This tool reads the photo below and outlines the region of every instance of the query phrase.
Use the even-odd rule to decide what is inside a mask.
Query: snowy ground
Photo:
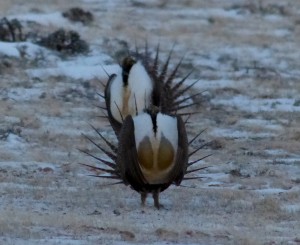
[[[249,1],[245,0],[217,1],[178,0],[174,1],[154,0],[111,1],[81,0],[72,1],[2,0],[0,4],[0,17],[19,18],[26,29],[47,35],[61,27],[77,31],[90,46],[89,54],[73,56],[63,55],[29,42],[7,43],[0,41],[0,244],[226,244],[300,244],[300,35],[300,2],[296,0],[282,1]],[[194,116],[187,128],[191,139],[198,131],[206,128],[201,140],[193,144],[193,148],[205,141],[214,140],[212,144],[199,152],[198,157],[213,154],[200,164],[212,166],[198,174],[204,179],[183,182],[184,187],[171,188],[162,193],[161,202],[165,208],[158,211],[153,207],[152,200],[148,199],[146,207],[141,208],[139,195],[125,186],[104,186],[108,181],[87,177],[88,171],[77,163],[97,163],[92,159],[82,154],[77,149],[93,149],[81,134],[95,135],[88,123],[95,125],[110,139],[114,139],[114,135],[107,121],[96,116],[101,115],[97,93],[103,91],[101,82],[105,83],[107,78],[103,68],[110,73],[118,69],[117,60],[127,44],[132,48],[137,44],[142,47],[146,38],[153,50],[158,41],[161,45],[163,61],[175,42],[175,51],[172,60],[173,66],[186,53],[180,73],[183,76],[194,67],[190,82],[200,79],[194,91],[205,91],[198,115]],[[76,5],[92,12],[95,20],[88,25],[72,22],[61,16],[62,12]]]

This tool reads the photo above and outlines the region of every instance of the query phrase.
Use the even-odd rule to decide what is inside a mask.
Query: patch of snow
[[[238,189],[238,186],[240,186],[235,184],[233,185],[228,185],[230,175],[229,174],[221,173],[199,173],[198,176],[201,176],[205,182],[201,184],[201,188],[211,188],[218,187],[227,188],[231,188]]]
[[[244,16],[238,14],[238,11],[234,10],[227,10],[220,8],[200,8],[188,9],[182,8],[184,9],[173,9],[171,13],[177,17],[183,16],[187,16],[187,14],[190,18],[194,17],[198,19],[208,19],[212,17],[216,17],[225,18],[235,19],[239,20],[244,19]]]
[[[26,166],[26,168],[31,168],[29,167],[38,168],[51,168],[53,169],[57,168],[57,165],[52,163],[42,162],[33,162],[35,161],[29,162],[18,162],[12,161],[14,162],[0,162],[0,167],[4,167],[20,169],[21,168],[24,166]]]
[[[220,65],[220,62],[217,61],[217,59],[211,59],[211,57],[206,58],[202,57],[198,57],[198,55],[193,61],[194,66],[197,68],[197,66],[200,66],[199,70],[200,69],[201,71],[201,67],[208,67],[212,68],[219,69]]]
[[[216,105],[221,105],[235,107],[241,110],[255,113],[263,111],[273,111],[294,112],[300,112],[300,107],[298,106],[294,106],[295,100],[295,99],[284,98],[270,99],[252,99],[246,96],[239,95],[229,99],[215,99],[211,100],[212,103]]]
[[[269,21],[274,22],[282,21],[282,16],[273,14],[269,14],[271,15],[266,15],[265,14],[264,19]]]
[[[188,86],[194,83],[193,88],[201,91],[204,90],[220,89],[225,88],[236,88],[244,86],[248,81],[249,80],[244,80],[242,84],[237,81],[236,81],[229,79],[214,79],[216,80],[208,79],[188,79],[183,83],[187,86]],[[181,79],[175,79],[174,82],[174,84],[178,83]],[[249,81],[249,85],[250,83],[252,81]]]
[[[205,186],[209,187],[210,186],[222,186],[224,183],[220,181],[212,181],[204,184],[206,185]]]
[[[174,244],[179,245],[185,245],[186,243],[175,242],[169,241],[162,241],[158,242],[151,243],[153,242],[150,243],[153,245],[176,245]],[[128,245],[132,244],[132,242],[122,241],[114,241],[113,244],[118,245]],[[195,243],[187,243],[190,245],[205,245],[208,243],[204,243],[199,242]],[[142,242],[134,242],[134,244],[138,245],[142,245],[146,243]]]
[[[282,205],[282,209],[290,213],[292,213],[299,212],[300,210],[300,204],[287,204],[283,206]]]
[[[196,85],[195,83],[195,88],[207,89],[226,88],[230,88],[237,87],[237,82],[236,82],[232,80],[225,79],[221,79],[219,80],[213,80],[209,81],[205,80],[199,80],[199,81]]]
[[[0,42],[0,53],[4,55],[12,57],[16,57],[19,58],[20,56],[20,52],[18,48],[17,50],[15,43],[5,42]]]
[[[21,184],[9,182],[0,182],[0,186],[1,188],[18,189],[24,190],[26,189],[43,190],[45,189],[53,191],[57,191],[57,187],[46,187],[27,184]],[[78,190],[78,188],[71,186],[60,186],[60,189],[63,190],[71,192],[77,192]]]
[[[254,190],[255,192],[266,195],[278,194],[286,192],[298,191],[300,190],[299,187],[295,187],[295,186],[292,188],[288,189],[274,188],[270,188],[260,189]]]
[[[99,66],[103,65],[106,61],[110,61],[111,59],[111,57],[105,54],[101,53],[95,53],[88,56],[80,56],[72,57],[72,59],[70,60],[59,61],[56,63],[58,67],[63,67],[82,66]]]
[[[226,18],[239,19],[244,19],[244,16],[240,16],[242,15],[238,14],[238,11],[236,10],[232,10],[216,9],[208,9],[205,11],[208,15],[212,15],[214,16]]]
[[[277,30],[273,30],[272,33],[274,36],[279,37],[283,37],[290,36],[291,34],[291,32],[289,30],[285,29],[279,29]]]
[[[72,239],[68,238],[70,237],[65,237],[61,236],[56,238],[38,239],[35,239],[31,238],[27,240],[16,238],[5,238],[3,242],[3,244],[25,245],[38,245],[42,244],[47,245],[59,244],[62,245],[74,245],[79,244],[77,245],[86,244],[86,240]]]
[[[240,126],[259,126],[272,130],[281,130],[284,128],[280,125],[278,123],[277,125],[275,120],[271,120],[255,119],[242,119],[238,121],[237,125]]]
[[[270,155],[276,155],[274,156],[279,155],[284,155],[288,154],[288,152],[284,150],[280,149],[269,149],[265,150],[266,153]]]
[[[68,125],[68,121],[64,120],[63,121],[61,117],[54,117],[44,116],[40,116],[39,120],[40,120],[43,126],[43,129],[46,133],[47,131],[57,134],[55,135],[62,134],[73,136],[78,136],[82,135],[82,131],[80,130],[76,127],[69,127]],[[82,122],[83,125],[87,123],[83,121]],[[52,129],[55,128],[55,131]]]
[[[20,122],[20,118],[19,117],[11,116],[4,116],[4,121],[10,123],[10,124],[19,123]]]
[[[33,59],[35,58],[42,53],[44,53],[43,55],[45,56],[50,55],[49,51],[46,49],[30,42],[0,42],[0,53],[7,56],[19,58],[24,55],[26,58]]]
[[[16,149],[14,150],[23,149],[25,146],[24,142],[25,143],[24,139],[23,139],[19,136],[12,133],[10,133],[7,138],[6,141],[6,147],[10,149]]]
[[[247,56],[247,60],[259,60],[260,62],[264,60],[270,60],[273,56],[273,52],[268,48],[261,48],[249,46],[237,47],[227,46],[222,47],[222,48],[215,50],[214,51],[221,56],[228,55],[229,57],[243,59]]]
[[[233,129],[220,128],[216,128],[211,131],[210,132],[211,135],[215,137],[220,137],[235,138],[237,139],[242,138],[246,139],[253,138],[263,138],[277,136],[275,135],[277,134],[264,132],[260,133],[256,133],[248,131],[244,131]]]
[[[21,21],[27,21],[34,22],[38,23],[42,25],[55,25],[61,27],[66,26],[70,26],[71,24],[68,19],[63,17],[61,12],[55,12],[51,13],[35,13],[19,14],[8,17],[11,19],[15,18]]]
[[[67,76],[74,79],[78,79],[89,80],[95,78],[97,78],[103,80],[108,79],[108,77],[106,73],[111,74],[120,72],[120,66],[118,65],[107,65],[103,66],[97,65],[93,66],[87,65],[82,65],[66,66],[61,64],[60,63],[58,68],[47,68],[29,69],[27,70],[27,74],[32,77],[42,77],[45,79],[51,77]]]
[[[218,180],[227,180],[229,178],[229,174],[221,173],[204,173],[202,174],[203,173],[199,174],[202,176],[200,177],[203,177],[217,181]]]
[[[285,192],[287,192],[287,190],[279,188],[268,188],[264,189],[259,189],[254,191],[261,194],[279,194]]]
[[[300,157],[296,158],[277,158],[273,160],[269,161],[266,162],[268,163],[274,163],[274,162],[289,164],[300,164]]]
[[[10,90],[8,94],[8,97],[16,101],[31,101],[38,98],[44,91],[42,88],[28,88],[18,87],[20,88],[15,88]]]

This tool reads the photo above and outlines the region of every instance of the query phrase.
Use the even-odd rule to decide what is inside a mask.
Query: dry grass
[[[11,63],[9,67],[0,64],[0,115],[6,115],[0,122],[0,129],[6,131],[12,128],[18,137],[14,143],[0,139],[0,243],[15,244],[18,239],[41,243],[50,240],[49,244],[73,244],[109,244],[120,241],[139,244],[161,242],[172,243],[232,244],[299,244],[299,210],[292,211],[300,203],[299,184],[299,124],[299,111],[259,111],[241,110],[238,106],[216,105],[211,101],[246,96],[252,100],[261,99],[295,98],[296,104],[300,90],[299,79],[294,71],[298,70],[299,44],[295,41],[299,33],[295,22],[298,18],[299,1],[291,0],[283,3],[285,14],[268,12],[278,10],[279,3],[271,0],[257,2],[241,1],[237,7],[243,12],[253,9],[254,13],[231,15],[237,2],[203,1],[190,0],[169,2],[165,1],[120,1],[114,9],[103,2],[63,1],[36,1],[5,0],[0,3],[1,16],[23,13],[64,11],[70,7],[81,6],[93,12],[96,21],[90,26],[67,24],[96,48],[114,57],[125,51],[121,43],[134,47],[136,41],[141,47],[148,38],[150,48],[160,42],[162,57],[166,57],[172,45],[176,41],[173,64],[187,51],[180,74],[186,74],[192,66],[196,68],[191,78],[200,79],[200,90],[207,90],[203,104],[197,109],[200,113],[192,118],[187,127],[190,139],[202,129],[207,128],[200,140],[191,146],[195,148],[205,140],[216,140],[194,158],[213,153],[204,163],[213,167],[201,172],[203,179],[183,182],[184,187],[170,188],[161,194],[161,203],[166,207],[158,211],[153,208],[152,199],[147,199],[146,207],[142,208],[138,194],[123,185],[103,186],[111,182],[85,176],[91,172],[76,163],[82,162],[97,163],[75,149],[90,149],[97,152],[80,134],[95,135],[88,122],[103,130],[109,139],[115,138],[106,121],[95,116],[102,114],[94,105],[97,101],[95,92],[103,91],[99,79],[77,80],[62,76],[34,79],[26,73],[27,69],[43,68],[47,63],[37,59],[32,60],[3,57]],[[249,136],[212,135],[214,129],[227,129],[231,132],[247,132]],[[266,120],[270,125],[252,124],[241,123],[243,119]],[[41,32],[54,31],[57,25],[41,26]],[[270,132],[276,136],[257,137],[260,133]],[[38,91],[26,98],[22,94],[32,91]],[[268,128],[272,124],[279,126],[279,130]],[[17,91],[20,96],[15,96],[11,91]],[[22,130],[17,135],[15,128]]]

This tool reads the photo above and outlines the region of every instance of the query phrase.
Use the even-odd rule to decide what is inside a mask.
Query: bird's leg
[[[157,191],[153,191],[152,193],[154,201],[154,205],[158,210],[160,207],[159,200],[159,196],[160,190],[155,190]]]
[[[145,205],[145,201],[147,196],[147,192],[142,192],[141,195],[141,203],[143,207]]]

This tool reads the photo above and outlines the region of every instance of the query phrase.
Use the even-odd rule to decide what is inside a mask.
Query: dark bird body
[[[147,44],[144,53],[136,52],[124,58],[121,67],[123,72],[110,75],[105,91],[105,98],[109,121],[118,138],[118,146],[113,145],[109,142],[95,129],[98,134],[111,150],[106,150],[92,139],[87,137],[93,144],[110,157],[111,161],[104,160],[84,151],[87,154],[106,165],[109,169],[85,165],[92,168],[100,170],[110,174],[110,176],[95,176],[106,178],[116,179],[121,183],[128,185],[133,189],[141,194],[142,205],[144,204],[148,193],[153,194],[154,204],[159,209],[159,194],[173,184],[179,186],[184,179],[190,179],[187,174],[203,169],[203,167],[197,169],[189,170],[191,166],[206,157],[189,162],[189,157],[205,146],[203,145],[189,154],[189,146],[200,134],[188,142],[185,124],[181,117],[186,114],[179,112],[185,108],[192,107],[194,103],[185,103],[201,93],[181,98],[195,83],[188,86],[183,86],[189,74],[176,83],[174,81],[182,60],[170,72],[168,68],[172,51],[163,65],[159,65],[159,46],[157,47],[154,59],[150,58]]]
[[[147,193],[152,193],[155,202],[155,206],[159,209],[158,195],[172,184],[180,185],[188,166],[188,142],[184,124],[180,116],[173,117],[159,113],[156,116],[158,127],[155,133],[153,129],[153,124],[150,113],[145,113],[134,118],[127,116],[123,123],[119,138],[119,142],[117,164],[125,184],[129,184],[132,188],[141,194],[143,203]],[[142,127],[147,127],[148,131],[140,132]],[[142,134],[142,136],[138,136],[135,134]]]

